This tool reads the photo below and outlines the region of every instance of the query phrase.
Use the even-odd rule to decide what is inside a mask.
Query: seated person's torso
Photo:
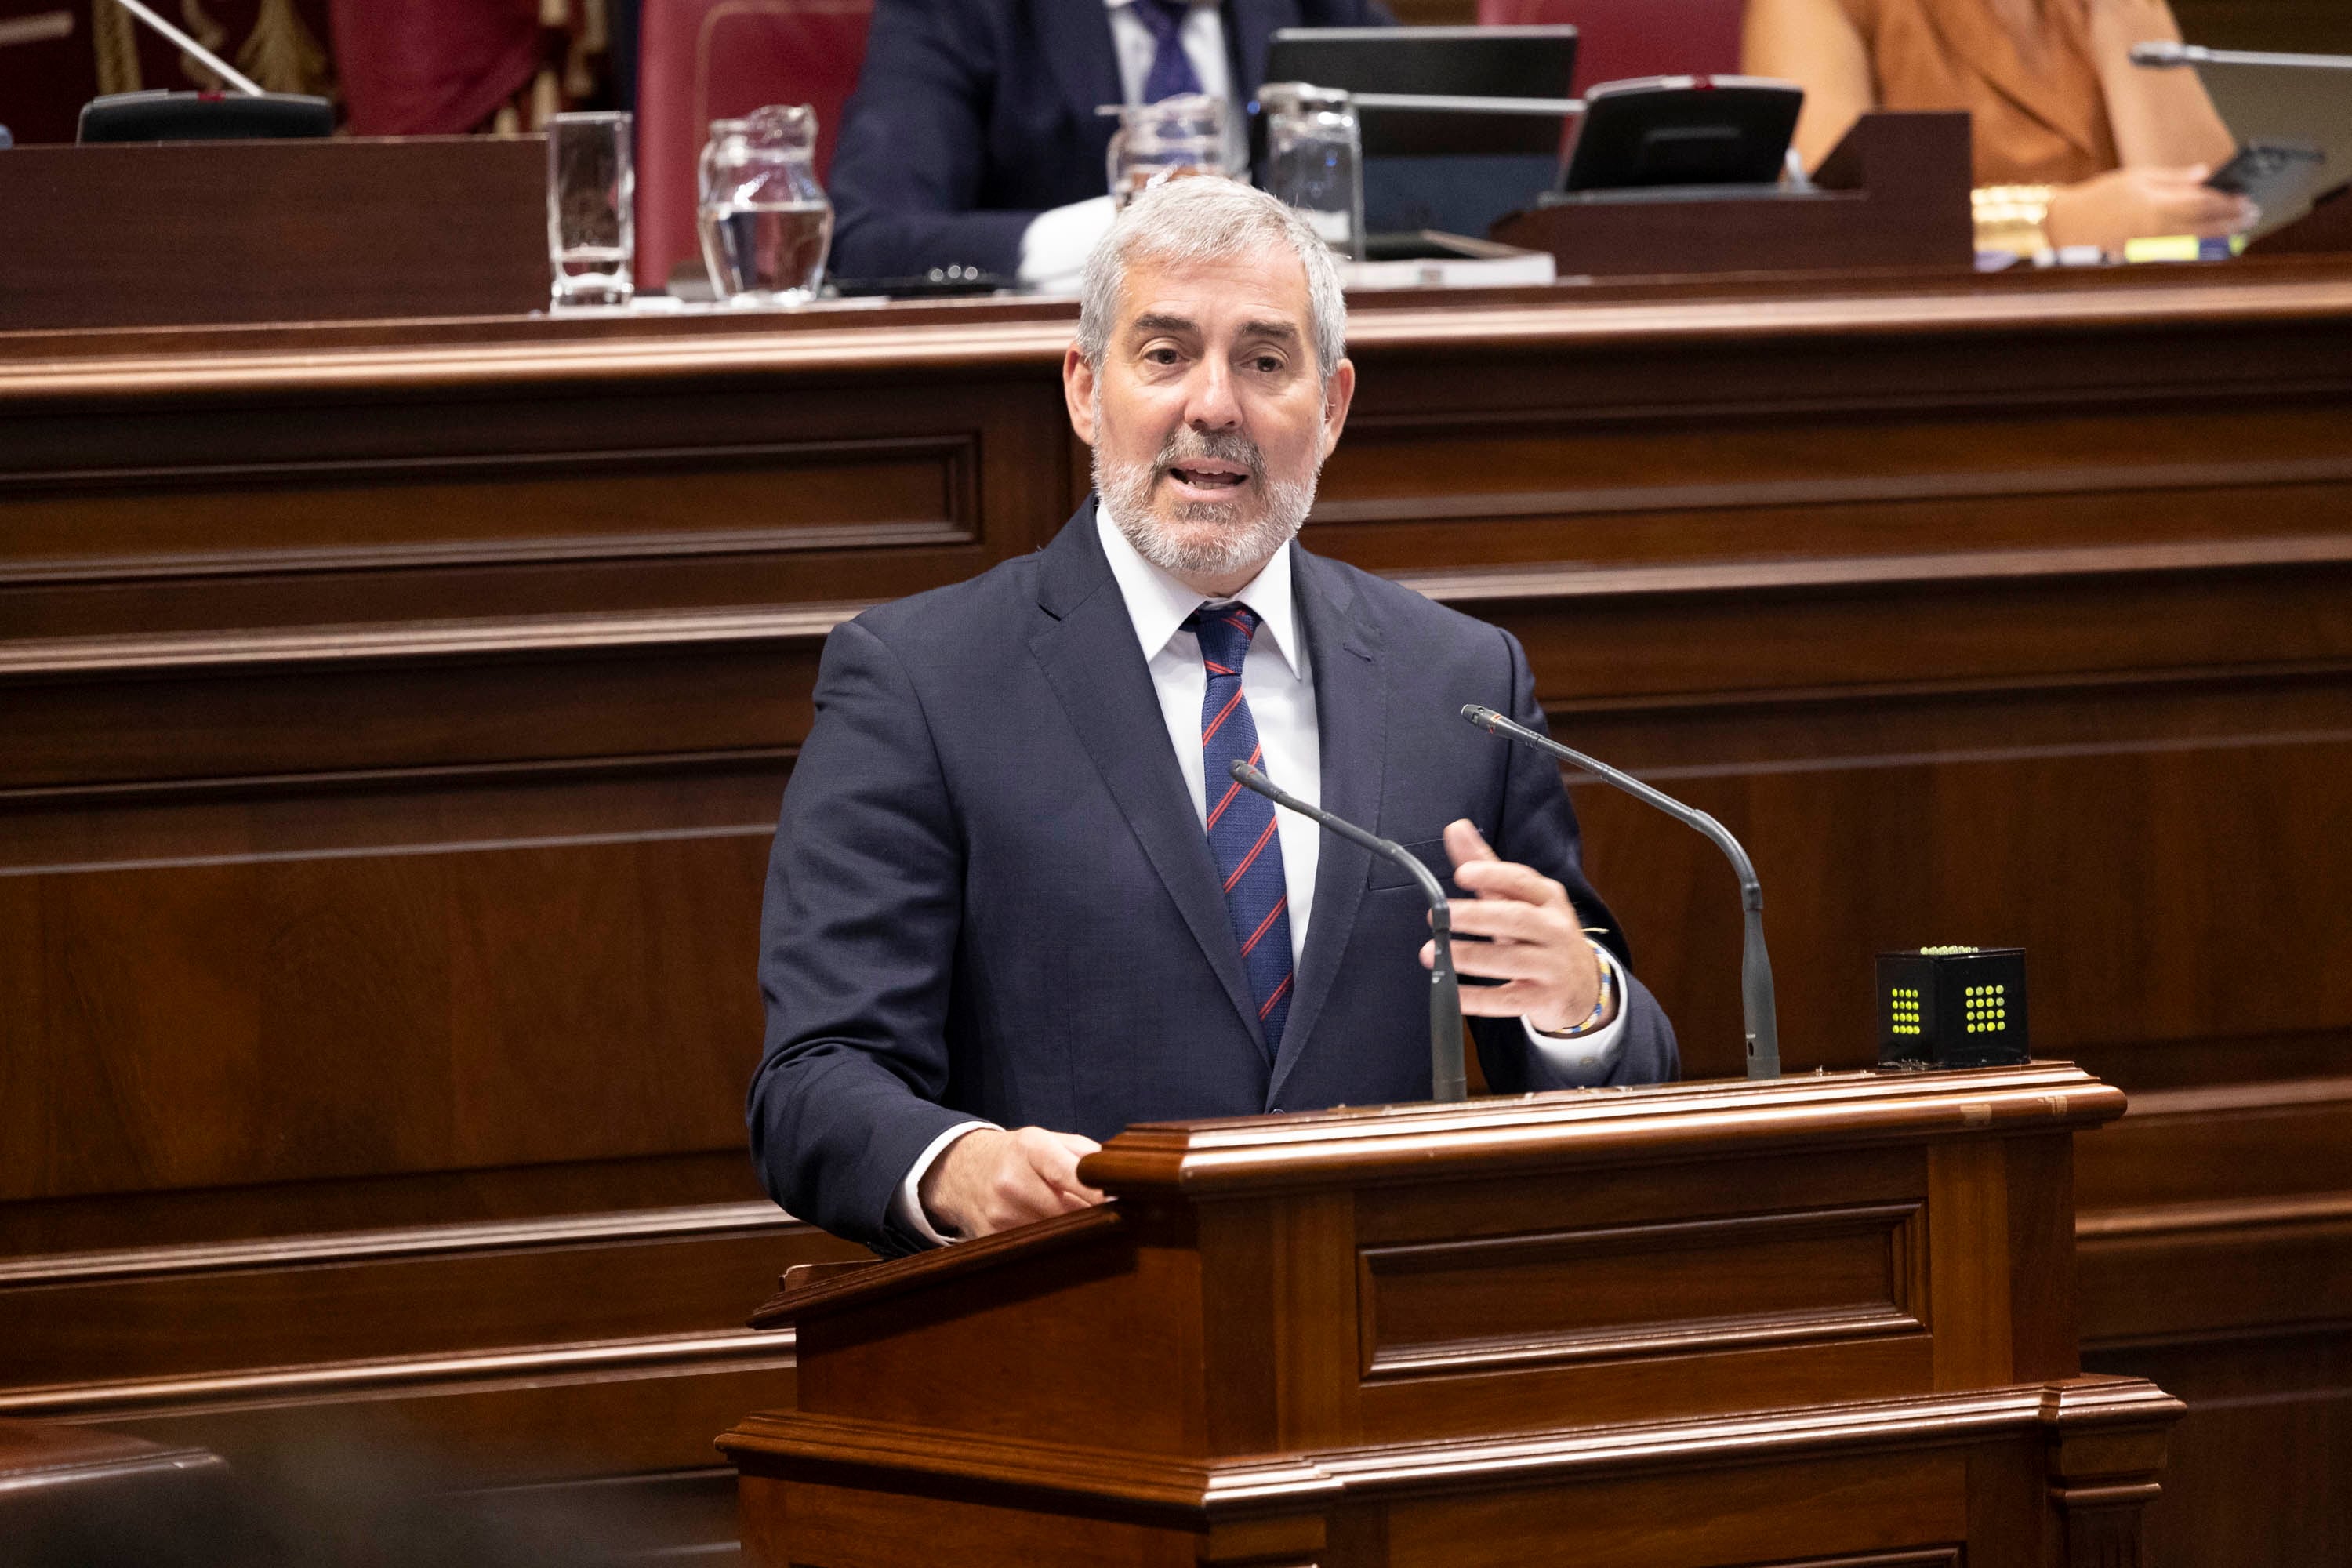
[[[1892,110],[1966,110],[1973,118],[1974,178],[1977,184],[2069,184],[2114,169],[2120,163],[2087,33],[2074,4],[2044,4],[2038,41],[2026,42],[1994,8],[2001,0],[1842,0],[1869,49],[1879,106]]]

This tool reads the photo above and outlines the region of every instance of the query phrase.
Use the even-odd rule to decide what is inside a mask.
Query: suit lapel
[[[1235,103],[1245,106],[1254,100],[1265,76],[1273,32],[1278,28],[1299,26],[1296,0],[1225,0],[1223,19],[1226,31],[1229,65],[1234,73],[1232,84]]]
[[[2103,96],[2095,73],[2089,77],[2086,91],[2078,65],[2078,42],[2053,8],[2053,23],[2060,36],[2050,44],[2057,71],[2044,73],[2028,69],[2011,34],[1982,0],[1927,0],[1935,28],[1951,49],[2001,95],[2025,113],[2085,153],[2098,153],[2097,121],[2103,113]]]
[[[1262,1047],[1265,1042],[1224,901],[1214,859],[1173,755],[1159,701],[1128,610],[1097,539],[1094,503],[1090,499],[1047,548],[1040,576],[1039,604],[1045,614],[1028,640],[1034,655],[1087,752],[1244,1024]]]
[[[1365,617],[1356,595],[1338,569],[1294,544],[1294,579],[1313,672],[1320,754],[1321,805],[1331,813],[1378,832],[1387,737],[1388,679],[1380,657],[1379,627]],[[1370,855],[1328,833],[1322,838],[1307,940],[1268,1093],[1268,1104],[1277,1096],[1324,1012],[1369,879]]]
[[[1037,33],[1048,57],[1052,71],[1062,87],[1064,101],[1075,107],[1082,124],[1096,124],[1095,108],[1122,103],[1123,94],[1108,12],[1101,0],[1036,0]]]

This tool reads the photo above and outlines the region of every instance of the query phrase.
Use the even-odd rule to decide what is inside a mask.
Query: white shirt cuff
[[[935,1138],[916,1159],[893,1197],[892,1211],[896,1220],[936,1246],[945,1246],[959,1238],[943,1235],[934,1227],[924,1211],[919,1197],[919,1184],[929,1168],[950,1143],[972,1129],[995,1129],[995,1124],[975,1120],[953,1125]]]
[[[1030,289],[1051,293],[1076,293],[1087,256],[1097,241],[1109,230],[1118,209],[1111,196],[1105,195],[1040,212],[1023,231],[1017,271],[1018,281]]]
[[[1608,968],[1618,1001],[1615,1017],[1591,1034],[1570,1039],[1555,1038],[1539,1033],[1524,1016],[1521,1021],[1528,1040],[1565,1087],[1593,1087],[1603,1083],[1613,1069],[1622,1047],[1631,994],[1623,972],[1608,950],[1594,942],[1593,948],[1597,960]]]

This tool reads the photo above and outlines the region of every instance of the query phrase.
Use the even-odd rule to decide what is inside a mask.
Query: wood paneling
[[[740,1338],[742,1314],[784,1266],[844,1251],[798,1227],[758,1226],[740,1110],[761,1029],[751,965],[761,863],[827,629],[863,605],[963,578],[1048,538],[1086,482],[1055,380],[1067,307],[991,302],[738,320],[485,321],[0,336],[0,1309],[40,1329],[6,1345],[0,1407],[115,1423],[240,1455],[339,1423],[452,1444],[486,1485],[707,1466],[709,1436],[790,1379],[788,1350]],[[1717,814],[1748,842],[1765,885],[1791,1068],[1869,1061],[1871,952],[1935,941],[2020,942],[2033,954],[2035,1046],[2147,1094],[2119,1127],[2084,1141],[2081,1312],[2094,1368],[2148,1373],[2190,1399],[2153,1548],[2165,1564],[2327,1563],[2352,1504],[2268,1447],[2287,1431],[2340,1477],[2350,1095],[2352,850],[2340,832],[2352,771],[2352,279],[2326,263],[2103,275],[1598,287],[1365,301],[1352,330],[1363,388],[1307,539],[1520,636],[1556,729]],[[1738,1071],[1737,900],[1713,850],[1614,794],[1578,784],[1591,861],[1701,1077]],[[1248,1430],[1370,1417],[1336,1383],[1234,1416]],[[1979,1215],[1952,1257],[2051,1255],[2042,1215]],[[1819,1194],[1822,1207],[1919,1197],[1930,1178],[1915,1159]],[[1443,1240],[1372,1205],[1352,1223],[1382,1247]],[[1262,1237],[1268,1292],[1280,1282],[1322,1232]],[[2065,1292],[2068,1279],[2021,1266],[1966,1289]],[[2063,1346],[1970,1347],[2060,1375]],[[1640,1226],[1602,1184],[1579,1224]]]
[[[1958,1559],[1958,1552],[1883,1551],[1967,1535],[1966,1521],[1950,1501],[1965,1490],[1966,1454],[1949,1453],[1825,1461],[1793,1473],[1779,1469],[1663,1478],[1645,1486],[1617,1489],[1529,1489],[1468,1508],[1458,1502],[1400,1506],[1390,1510],[1391,1562],[1423,1568],[1678,1568],[1735,1561],[1734,1553],[1759,1549],[1790,1568],[1855,1561],[1927,1565]],[[1559,1533],[1556,1521],[1567,1514],[1580,1520],[1573,1545],[1563,1540],[1552,1554],[1529,1545]]]
[[[1913,1299],[1918,1209],[1910,1205],[1875,1205],[1366,1248],[1361,1255],[1363,1373],[1369,1380],[1584,1360],[1689,1354],[1822,1339],[1926,1331]]]
[[[2226,1563],[2324,1564],[2352,1553],[2352,1489],[2345,1458],[2352,1449],[2352,1079],[2311,1076],[2163,1089],[2139,1096],[2124,1121],[2085,1146],[2082,1168],[2084,1321],[2099,1331],[2084,1359],[2096,1371],[2128,1365],[2184,1397],[2192,1412],[2179,1429],[2163,1498],[2151,1511],[2151,1568],[2189,1568]],[[2326,1043],[2335,1069],[2346,1060],[2341,1035]]]
[[[2332,0],[2174,0],[2173,8],[2187,38],[2208,47],[2318,52],[2352,52],[2352,16]]]
[[[2173,1430],[2162,1495],[2148,1510],[2148,1568],[2250,1563],[2323,1565],[2352,1560],[2352,1489],[2343,1458],[2352,1440],[2352,1336],[2339,1325],[2322,1331],[2243,1336],[2234,1332],[2094,1354],[2097,1366],[2127,1363],[2184,1398],[2192,1413]],[[2190,1258],[2176,1277],[2177,1288],[2194,1292],[2212,1278],[2204,1260]]]

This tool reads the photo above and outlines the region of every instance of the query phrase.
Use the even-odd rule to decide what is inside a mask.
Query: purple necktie
[[[1242,605],[1228,604],[1199,607],[1183,625],[1199,638],[1207,675],[1202,721],[1207,836],[1221,875],[1224,897],[1269,1053],[1277,1049],[1292,994],[1293,962],[1285,873],[1273,803],[1233,781],[1230,770],[1235,758],[1264,767],[1255,725],[1243,693],[1242,668],[1259,618]]]
[[[1154,38],[1155,53],[1143,86],[1142,100],[1151,104],[1171,97],[1202,92],[1202,86],[1181,43],[1180,32],[1191,7],[1187,0],[1131,0],[1131,10]]]

